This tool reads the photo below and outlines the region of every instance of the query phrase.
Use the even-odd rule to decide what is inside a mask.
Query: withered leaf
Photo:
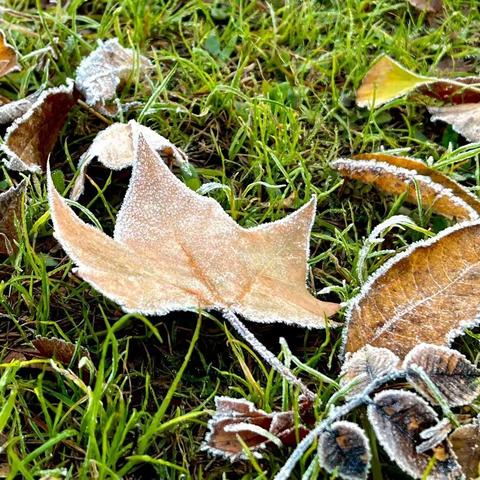
[[[79,166],[79,174],[71,193],[70,197],[75,200],[81,196],[84,190],[84,186],[86,170],[91,161],[96,157],[98,161],[108,168],[114,170],[120,170],[131,166],[134,158],[132,129],[137,128],[143,135],[151,147],[163,158],[166,151],[178,167],[187,161],[186,156],[169,141],[165,138],[149,128],[131,121],[127,124],[119,123],[115,123],[99,133],[95,138],[92,144],[80,159]]]
[[[119,86],[129,78],[135,66],[135,53],[133,50],[124,48],[119,44],[118,39],[114,38],[103,42],[99,40],[99,46],[81,62],[77,70],[75,83],[77,88],[84,96],[87,104],[93,106],[106,115],[111,115],[112,111],[107,107],[106,103],[116,97],[116,91]],[[139,56],[138,61],[140,73],[145,73],[151,66],[150,61],[145,57]]]
[[[473,77],[458,78],[448,79],[419,75],[405,68],[390,57],[383,54],[375,63],[367,73],[358,89],[356,101],[358,106],[372,108],[377,107],[417,90],[426,95],[445,101],[453,103],[466,103],[480,101],[480,79]]]
[[[17,230],[15,224],[15,220],[19,221],[22,208],[22,203],[24,200],[24,194],[26,190],[27,183],[24,179],[18,186],[11,188],[5,192],[0,193],[0,254],[4,254],[11,255],[16,249],[15,241],[17,240]]]
[[[17,60],[17,54],[14,48],[6,42],[5,34],[0,30],[0,77],[4,76],[11,72],[21,70]]]
[[[405,357],[404,366],[409,382],[426,398],[432,402],[436,403],[428,387],[420,377],[411,367],[415,365],[423,369],[430,379],[442,394],[450,406],[460,406],[470,404],[480,393],[480,371],[460,352],[442,346],[426,344],[419,344]]]
[[[464,473],[468,479],[476,479],[480,477],[480,426],[477,420],[475,422],[458,428],[450,435],[449,440],[451,443],[453,450]]]
[[[259,451],[274,443],[278,446],[282,444],[291,445],[296,443],[296,433],[298,433],[300,441],[309,431],[304,427],[300,426],[298,432],[296,432],[293,412],[275,412],[269,414],[255,407],[253,403],[243,399],[236,399],[228,397],[215,397],[216,411],[208,423],[208,431],[202,449],[216,455],[228,458],[232,461],[246,457],[237,436],[247,445],[255,456],[260,457]]]
[[[41,94],[43,90],[38,90],[38,91],[24,98],[6,103],[0,106],[0,125],[10,124],[15,120],[25,114],[30,109]]]
[[[420,453],[424,453],[428,450],[432,450],[446,439],[453,427],[449,419],[444,418],[434,426],[422,431],[420,435],[423,441],[417,446],[416,450]]]
[[[416,8],[424,12],[437,13],[441,11],[443,6],[443,0],[408,0],[409,3]]]
[[[339,477],[348,480],[361,480],[367,478],[371,457],[369,442],[364,432],[359,426],[354,423],[346,421],[338,421],[333,423],[329,428],[320,435],[318,443],[318,451],[320,464],[328,473],[337,472]]]
[[[414,478],[421,478],[428,466],[433,455],[436,460],[428,476],[429,479],[443,480],[461,478],[462,474],[460,466],[456,460],[449,443],[445,440],[430,451],[419,453],[415,450],[421,442],[421,432],[437,424],[438,418],[434,410],[422,399],[415,394],[410,392],[394,390],[384,390],[376,395],[367,409],[368,418],[372,425],[378,440],[392,460],[396,462],[403,470]]]
[[[458,105],[439,107],[428,107],[428,111],[432,114],[431,121],[437,121],[439,120],[451,124],[453,129],[464,137],[470,142],[480,142],[480,103],[467,103]]]
[[[363,392],[365,388],[378,378],[394,372],[397,370],[400,360],[394,353],[385,348],[378,348],[368,345],[348,356],[342,366],[341,373],[342,377],[340,382],[342,386],[346,385],[355,380],[356,384],[348,393],[345,397],[350,398]]]
[[[41,358],[49,358],[57,360],[62,363],[68,365],[74,356],[78,346],[70,342],[54,337],[50,338],[39,336],[32,341],[32,343],[36,350],[35,355]],[[86,348],[82,347],[79,350],[80,355],[84,357],[90,358],[90,354]]]
[[[73,82],[69,81],[66,86],[57,87],[45,90],[27,111],[24,115],[16,119],[14,123],[8,128],[5,137],[5,143],[0,146],[9,159],[4,161],[8,168],[21,171],[26,170],[37,172],[44,170],[48,158],[58,138],[59,133],[65,122],[69,112],[76,102],[73,90]]]
[[[412,348],[421,343],[430,343],[436,345],[448,345],[454,337],[462,333],[464,329],[477,325],[479,301],[477,290],[480,280],[480,221],[467,222],[448,228],[429,240],[418,242],[388,261],[373,274],[348,309],[344,346],[345,352],[354,352],[367,345],[388,348],[401,358],[405,357]]]
[[[416,205],[418,201],[417,189],[419,190],[422,206],[442,215],[448,218],[455,218],[461,220],[472,220],[479,217],[480,209],[480,201],[466,189],[456,182],[445,175],[429,167],[419,160],[411,158],[395,156],[382,153],[360,154],[350,159],[340,159],[332,162],[332,167],[337,170],[343,176],[374,185],[381,190],[390,194],[399,195],[406,192],[405,200]]]
[[[321,328],[325,325],[325,318],[335,313],[340,306],[336,304],[319,301],[309,293],[305,285],[307,270],[309,236],[315,213],[315,199],[282,220],[248,229],[242,228],[212,199],[198,195],[177,179],[148,143],[141,132],[134,129],[134,158],[132,176],[124,202],[118,216],[113,239],[79,219],[55,189],[49,177],[49,199],[56,237],[64,249],[78,266],[77,273],[102,293],[121,305],[126,311],[160,315],[176,310],[219,309],[238,313],[253,321],[264,322],[281,322]]]

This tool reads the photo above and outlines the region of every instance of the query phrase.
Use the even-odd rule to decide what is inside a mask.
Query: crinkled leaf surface
[[[147,314],[164,314],[174,310],[225,309],[241,314],[251,320],[261,322],[282,322],[310,327],[325,327],[325,318],[337,312],[338,305],[319,301],[308,292],[306,282],[309,237],[315,213],[315,199],[282,220],[248,229],[239,227],[215,200],[198,195],[178,180],[150,146],[141,132],[134,132],[134,161],[131,181],[123,204],[118,216],[113,239],[79,219],[60,196],[49,178],[49,199],[56,237],[69,255],[78,266],[78,274],[102,293],[121,305],[125,310]]]
[[[452,125],[453,129],[464,137],[470,142],[480,142],[480,103],[466,103],[464,104],[440,107],[429,107],[428,110],[431,115],[431,121],[442,121]]]
[[[480,221],[463,223],[447,229],[431,239],[413,244],[408,249],[389,260],[371,276],[359,295],[352,302],[347,313],[347,324],[344,331],[344,348],[346,352],[354,352],[367,345],[388,348],[401,358],[405,357],[410,350],[420,343],[429,343],[437,345],[448,345],[454,337],[468,328],[478,324],[480,299],[477,293],[480,286]]]
[[[466,189],[445,175],[429,167],[419,160],[405,157],[400,157],[379,153],[357,155],[352,159],[339,159],[332,163],[332,167],[339,171],[342,176],[374,185],[381,190],[388,193],[398,195],[406,193],[405,200],[411,203],[417,204],[419,197],[423,206],[449,218],[456,218],[460,220],[472,220],[479,217],[480,209],[480,201]]]
[[[433,403],[437,403],[421,377],[411,368],[414,364],[422,369],[443,395],[450,406],[460,406],[470,404],[480,393],[480,371],[460,352],[442,346],[426,344],[419,344],[405,357],[404,366],[409,382],[425,397]]]
[[[477,420],[474,423],[461,426],[452,433],[449,438],[450,442],[464,473],[468,479],[476,479],[480,477],[480,426]]]
[[[396,462],[403,470],[414,478],[421,478],[428,466],[433,455],[436,461],[429,474],[428,479],[442,480],[461,478],[461,470],[448,442],[444,441],[432,450],[424,453],[419,453],[415,450],[421,442],[421,432],[435,425],[438,419],[436,413],[424,400],[414,393],[398,390],[386,390],[377,394],[367,409],[368,417],[373,427],[378,440],[392,460]]]
[[[24,179],[18,186],[10,188],[10,189],[0,194],[0,254],[5,254],[10,255],[15,249],[15,242],[17,239],[17,230],[15,224],[15,219],[20,220],[23,199],[26,188],[26,182]]]
[[[17,60],[17,54],[14,48],[6,42],[5,34],[0,30],[0,77],[4,76],[11,72],[21,70]]]

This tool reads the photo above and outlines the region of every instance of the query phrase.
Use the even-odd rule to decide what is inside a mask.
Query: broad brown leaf
[[[474,423],[462,426],[455,430],[449,437],[450,442],[464,473],[468,479],[478,479],[480,476],[480,426],[477,420]]]
[[[462,333],[465,329],[479,324],[478,311],[480,303],[476,288],[480,287],[480,221],[463,223],[444,230],[434,238],[411,245],[408,249],[386,262],[368,281],[348,309],[344,345],[345,352],[354,352],[367,345],[388,348],[401,358],[405,357],[410,350],[420,343],[430,343],[436,345],[448,345],[454,337]]]
[[[419,344],[405,357],[404,368],[407,373],[407,379],[422,395],[433,403],[437,403],[428,387],[420,377],[411,367],[415,365],[423,369],[433,383],[439,390],[450,406],[460,406],[470,404],[480,393],[480,371],[463,355],[458,351],[437,345]]]
[[[17,230],[15,224],[15,220],[20,221],[20,217],[22,208],[22,203],[24,199],[24,195],[26,188],[26,181],[24,180],[17,186],[11,188],[5,192],[0,193],[0,254],[4,254],[11,255],[16,249],[15,241],[17,240]]]
[[[131,182],[117,220],[113,239],[79,219],[55,189],[49,177],[49,199],[56,236],[64,249],[78,266],[77,274],[128,311],[162,315],[174,310],[219,309],[239,313],[251,320],[261,322],[281,322],[320,328],[325,327],[325,318],[335,313],[340,306],[336,304],[319,301],[309,293],[305,285],[307,270],[309,236],[315,213],[315,199],[282,220],[248,229],[239,227],[215,200],[198,195],[178,180],[150,146],[140,131],[134,131],[134,158]]]
[[[5,34],[0,30],[0,77],[4,76],[11,72],[21,70],[17,60],[17,54],[14,48],[6,42]]]
[[[432,13],[437,13],[441,11],[443,6],[443,0],[407,0],[410,4],[419,10]]]
[[[439,107],[429,107],[428,111],[432,114],[431,121],[437,121],[439,120],[450,124],[454,130],[463,136],[470,142],[480,142],[480,103],[467,103],[458,105]]]
[[[437,424],[438,418],[434,410],[422,399],[415,394],[410,392],[394,390],[386,390],[377,394],[367,410],[369,420],[373,427],[378,440],[392,460],[396,462],[403,470],[414,478],[421,478],[429,465],[432,455],[436,460],[427,478],[434,480],[460,479],[462,475],[461,469],[449,444],[446,440],[425,453],[418,453],[416,449],[418,445],[422,443],[421,432]]]
[[[445,175],[429,167],[419,160],[406,157],[401,157],[380,153],[358,155],[350,159],[340,159],[332,162],[332,167],[337,170],[343,176],[374,185],[381,190],[387,193],[397,195],[406,193],[405,200],[411,203],[418,204],[417,189],[420,194],[421,203],[424,208],[430,208],[435,212],[449,218],[455,218],[461,220],[472,220],[478,218],[480,211],[480,201],[466,189]]]
[[[44,170],[48,158],[58,138],[59,133],[65,122],[69,112],[76,102],[73,90],[73,82],[69,81],[68,85],[49,89],[43,92],[24,115],[16,119],[14,123],[8,128],[5,137],[5,143],[0,146],[9,159],[4,162],[9,169],[22,171],[26,170],[38,172]]]

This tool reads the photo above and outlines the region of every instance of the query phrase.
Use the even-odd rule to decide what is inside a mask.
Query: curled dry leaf
[[[480,101],[480,79],[475,77],[457,78],[452,79],[432,77],[419,75],[405,68],[388,56],[383,55],[375,63],[367,73],[358,89],[356,101],[358,106],[372,108],[377,107],[417,90],[426,95],[445,101],[453,103],[467,103]]]
[[[478,479],[480,476],[480,426],[477,420],[474,423],[462,426],[458,428],[450,435],[449,440],[465,475],[466,475],[467,479]]]
[[[406,157],[401,157],[380,153],[358,155],[351,159],[340,159],[332,162],[332,167],[337,170],[343,176],[374,185],[381,190],[388,193],[397,195],[406,193],[406,201],[416,204],[418,203],[417,188],[419,191],[422,205],[448,218],[456,218],[462,220],[472,220],[479,217],[480,209],[480,201],[466,189],[445,175],[429,167],[419,160]]]
[[[480,371],[460,352],[442,346],[426,344],[419,344],[405,357],[404,366],[409,382],[426,398],[436,404],[435,399],[428,387],[411,366],[415,365],[422,368],[447,401],[450,406],[460,406],[470,404],[480,393]]]
[[[427,478],[434,480],[456,479],[462,477],[461,469],[449,444],[446,440],[434,447],[432,451],[428,451],[424,453],[419,453],[415,450],[421,442],[421,432],[437,424],[438,418],[434,410],[422,399],[415,394],[410,392],[393,390],[386,390],[377,394],[367,409],[368,417],[373,427],[378,440],[392,460],[396,462],[403,470],[414,478],[423,478],[424,471],[429,467],[431,456],[435,457],[435,462]]]
[[[177,179],[149,144],[141,132],[134,128],[134,158],[132,176],[124,202],[118,215],[113,239],[79,219],[55,189],[49,177],[49,199],[56,237],[64,249],[78,266],[77,274],[98,290],[121,305],[126,311],[162,315],[174,310],[219,309],[238,313],[253,321],[270,323],[277,321],[304,326],[321,328],[325,326],[325,319],[337,311],[339,305],[320,301],[307,292],[306,281],[309,237],[315,213],[315,199],[282,220],[250,229],[242,228],[212,199],[198,195]]]
[[[318,443],[318,453],[321,466],[329,473],[336,472],[340,478],[348,480],[359,480],[366,479],[370,465],[371,457],[369,442],[364,432],[359,426],[354,423],[346,421],[338,421],[333,423],[329,428],[320,435]]]
[[[361,393],[375,380],[381,377],[396,371],[399,364],[400,360],[394,353],[385,348],[378,348],[367,345],[365,347],[348,356],[342,367],[341,372],[342,377],[340,382],[342,386],[355,381],[355,386],[347,393],[346,398],[350,398]]]
[[[87,104],[93,106],[106,115],[112,115],[112,110],[108,108],[107,102],[115,98],[117,88],[128,79],[134,69],[136,60],[134,51],[123,47],[119,44],[118,39],[114,38],[103,42],[99,41],[99,46],[89,55],[83,59],[76,72],[76,87],[84,96]],[[151,68],[151,62],[145,57],[139,55],[138,62],[140,73],[144,73]]]
[[[16,249],[15,241],[17,240],[17,230],[15,224],[15,220],[20,220],[21,211],[27,184],[24,179],[18,186],[11,188],[5,192],[0,193],[0,254],[4,254],[11,255]]]
[[[442,121],[452,125],[453,129],[464,137],[470,142],[480,142],[480,103],[467,103],[458,105],[439,107],[429,107],[428,110],[431,115],[431,121]]]
[[[9,45],[6,41],[5,34],[0,30],[0,77],[4,76],[11,72],[20,70],[17,58],[17,53],[13,47]]]
[[[216,411],[208,423],[208,431],[202,449],[215,455],[230,459],[232,461],[245,458],[242,445],[237,436],[247,445],[255,456],[260,457],[259,450],[263,449],[273,443],[279,446],[283,444],[292,445],[297,442],[297,433],[300,440],[309,432],[305,427],[301,426],[296,430],[293,412],[275,412],[269,414],[255,407],[253,403],[243,399],[236,399],[228,397],[215,397]]]
[[[21,171],[26,170],[37,172],[44,170],[48,158],[58,138],[59,133],[65,122],[69,112],[75,104],[76,100],[73,89],[73,83],[70,79],[65,86],[58,87],[45,90],[27,111],[24,115],[16,119],[14,123],[8,128],[5,137],[5,143],[0,146],[9,159],[4,161],[8,168]]]
[[[433,450],[436,446],[440,444],[447,438],[453,427],[449,419],[445,418],[439,422],[435,425],[421,432],[420,435],[423,441],[418,445],[416,449],[418,453],[424,453],[429,450]]]
[[[443,7],[443,0],[407,0],[410,4],[419,10],[426,12],[433,13],[437,13],[441,11]]]
[[[367,345],[387,348],[403,359],[416,345],[427,342],[436,345],[447,345],[467,328],[478,325],[479,300],[476,287],[480,287],[480,221],[467,222],[448,228],[429,240],[417,242],[388,261],[372,275],[348,309],[346,326],[344,330],[344,352],[354,352]]]
[[[25,114],[30,109],[41,94],[43,90],[40,89],[36,92],[22,99],[17,100],[6,103],[0,106],[0,125],[10,124],[15,120]]]
[[[84,190],[84,186],[86,170],[91,161],[96,157],[98,161],[108,168],[114,170],[120,170],[131,166],[134,158],[133,135],[132,130],[135,128],[142,133],[149,145],[163,158],[167,154],[178,167],[187,161],[186,155],[165,138],[147,127],[137,124],[134,121],[127,124],[117,123],[113,124],[98,134],[89,148],[82,156],[79,163],[79,175],[72,190],[71,198],[77,200],[82,194]]]

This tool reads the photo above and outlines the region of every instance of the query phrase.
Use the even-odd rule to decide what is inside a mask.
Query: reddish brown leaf
[[[11,72],[21,70],[17,60],[17,54],[14,48],[7,43],[5,38],[5,34],[0,30],[0,77],[4,76]]]
[[[409,3],[416,8],[424,12],[437,13],[441,11],[443,7],[443,0],[408,0]]]
[[[475,421],[474,423],[462,426],[455,430],[449,437],[450,442],[464,473],[468,479],[476,479],[480,477],[480,427],[478,421]]]
[[[19,221],[21,216],[22,204],[24,200],[24,194],[26,190],[26,182],[24,179],[17,187],[13,187],[6,191],[7,192],[0,193],[0,254],[5,254],[10,255],[16,250],[17,230],[15,224],[15,220]]]
[[[49,358],[57,360],[63,364],[67,365],[71,362],[74,355],[78,348],[78,346],[62,339],[54,338],[49,338],[40,336],[32,341],[33,346],[35,347],[37,352],[34,355],[40,358]],[[80,355],[90,358],[88,350],[82,347],[80,350]]]

